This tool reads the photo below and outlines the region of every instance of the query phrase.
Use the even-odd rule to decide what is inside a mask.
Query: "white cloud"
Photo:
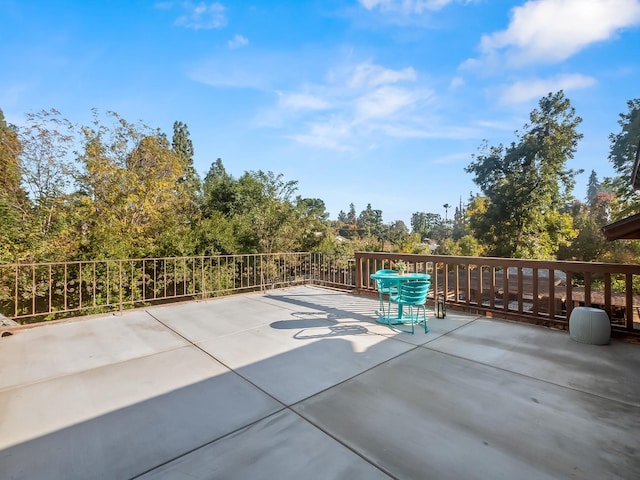
[[[257,127],[277,129],[283,136],[303,145],[342,151],[361,151],[374,145],[378,146],[393,140],[411,138],[474,138],[478,133],[476,128],[457,127],[444,124],[437,112],[439,101],[432,88],[423,81],[413,67],[390,68],[370,61],[351,63],[328,69],[323,79],[312,83],[305,81],[309,74],[302,75],[296,80],[282,74],[292,63],[291,57],[258,54],[247,50],[219,55],[190,69],[189,75],[193,80],[215,87],[250,88],[272,93],[275,101],[256,112],[252,124]],[[283,89],[280,85],[290,85],[293,80],[294,86]]]
[[[430,162],[433,164],[437,164],[444,165],[458,163],[462,161],[469,161],[472,157],[474,153],[468,152],[461,152],[459,153],[455,153],[435,158]]]
[[[329,107],[329,103],[324,99],[315,95],[307,93],[281,93],[279,95],[280,99],[279,103],[281,107],[294,110],[323,110]]]
[[[176,25],[196,30],[205,29],[216,29],[226,26],[227,22],[225,14],[226,8],[221,4],[216,2],[208,4],[204,2],[196,4],[189,2],[184,2],[180,5],[186,12],[175,20]]]
[[[436,99],[432,90],[418,81],[418,75],[412,67],[392,69],[369,62],[364,62],[334,69],[329,72],[323,84],[306,84],[298,90],[279,94],[279,101],[276,108],[262,115],[260,120],[266,125],[280,127],[285,124],[293,126],[287,137],[303,145],[342,151],[360,151],[378,146],[386,139],[441,137],[458,136],[462,132],[439,125],[432,117]]]
[[[402,70],[393,70],[384,68],[380,66],[369,63],[363,63],[356,66],[348,82],[349,86],[353,88],[372,87],[383,85],[391,84],[403,81],[415,81],[417,77],[415,70],[410,66]]]
[[[402,139],[437,139],[462,140],[481,137],[481,130],[476,128],[463,126],[447,125],[440,119],[436,118],[430,119],[426,114],[418,115],[404,122],[392,123],[388,123],[381,129],[386,136]]]
[[[474,124],[484,129],[513,132],[514,126],[525,122],[526,120],[519,119],[487,120],[481,119],[474,122]]]
[[[559,90],[569,91],[591,87],[597,83],[595,78],[579,74],[562,74],[550,79],[535,79],[516,82],[508,87],[503,91],[500,99],[501,103],[518,103],[525,102],[534,98],[538,98]]]
[[[387,118],[404,109],[409,109],[414,105],[420,101],[419,92],[410,89],[385,86],[364,94],[354,100],[354,112],[356,117],[359,121],[377,118]]]
[[[420,14],[426,11],[436,11],[457,0],[359,0],[359,3],[367,10],[379,9],[383,12],[401,12],[405,14]]]
[[[532,63],[557,63],[566,59],[594,43],[605,41],[615,37],[622,29],[640,25],[640,0],[529,0],[521,6],[512,9],[510,23],[506,30],[493,33],[482,37],[480,46],[483,56],[480,60],[472,60],[466,65],[484,65],[503,60],[495,56],[504,57],[510,66],[520,66]]]
[[[240,48],[249,44],[249,42],[247,38],[239,34],[236,34],[232,39],[227,42],[228,47],[232,49]]]
[[[248,88],[272,92],[277,85],[282,82],[284,77],[291,73],[285,68],[291,61],[291,57],[276,52],[260,51],[254,49],[242,48],[244,49],[218,51],[210,57],[196,61],[187,69],[187,75],[191,80],[214,87]]]
[[[342,119],[334,118],[330,121],[319,122],[309,124],[306,132],[290,135],[289,137],[298,143],[309,146],[339,151],[348,151],[352,149],[348,141],[352,134],[352,126],[347,122]]]
[[[465,85],[465,79],[459,76],[457,76],[453,78],[452,79],[449,85],[449,89],[455,90]]]

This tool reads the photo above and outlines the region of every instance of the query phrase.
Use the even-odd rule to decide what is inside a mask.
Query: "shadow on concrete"
[[[351,335],[360,335],[370,333],[366,327],[359,325],[342,325],[338,323],[330,318],[318,318],[316,319],[282,320],[271,323],[270,326],[276,329],[284,329],[301,330],[294,334],[293,338],[300,340],[316,339],[321,338],[330,338]],[[320,315],[325,317],[325,313],[294,312],[292,316]],[[310,333],[309,330],[324,330],[323,333]],[[330,313],[327,317],[331,317]]]
[[[230,384],[219,376],[199,382],[46,434],[0,451],[1,478],[6,479],[124,479],[134,477],[226,435],[283,408],[274,401],[255,397],[263,395],[255,391],[235,396],[222,403],[220,387]],[[237,387],[238,379],[235,374],[227,373],[221,377],[236,377],[232,382]],[[103,393],[109,395],[108,386]]]
[[[145,477],[156,478],[153,471],[204,447],[223,450],[227,437],[242,435],[241,448],[222,456],[205,459],[214,472],[194,478],[374,478],[385,475],[368,460],[303,420],[299,414],[291,412],[298,421],[306,425],[303,439],[292,436],[290,428],[277,425],[279,412],[288,411],[288,407],[279,399],[291,394],[292,404],[339,384],[397,355],[382,346],[386,339],[368,347],[366,353],[355,350],[351,342],[335,337],[366,332],[365,328],[341,328],[332,321],[300,321],[299,325],[335,328],[330,335],[314,337],[320,340],[227,372],[56,430],[0,450],[1,479],[117,479]],[[252,439],[251,427],[264,420],[272,432],[267,442]],[[123,378],[123,382],[149,382],[153,386],[153,377],[163,372],[139,372],[147,378]],[[86,401],[97,396],[108,397],[111,389],[105,383],[103,391],[80,395]],[[157,478],[192,477],[183,470],[173,473],[170,468]],[[329,368],[320,359],[345,365],[339,369]],[[51,381],[52,395],[65,394],[56,390],[54,378],[43,382]],[[76,390],[81,393],[85,387],[79,376]],[[73,402],[81,401],[72,392]],[[114,397],[115,404],[124,401]],[[203,356],[204,362],[214,360]]]
[[[266,294],[265,297],[274,300],[302,307],[318,310],[322,310],[327,316],[327,318],[333,318],[337,320],[342,319],[351,319],[365,322],[374,323],[375,321],[375,308],[371,308],[370,313],[366,314],[340,308],[328,305],[325,303],[315,303],[303,300],[301,298],[308,298],[308,296],[302,295],[274,295]],[[310,312],[302,312],[306,315],[310,315]]]
[[[294,335],[294,339],[305,340],[309,339],[326,338],[354,335],[361,335],[369,333],[368,329],[359,325],[336,325],[328,327],[329,332],[325,333],[321,333],[311,334],[305,331],[299,332]]]
[[[323,313],[318,315],[325,316],[325,318],[309,319],[283,320],[270,323],[271,328],[280,329],[292,329],[315,328],[321,328],[336,325],[336,322],[330,319],[326,318],[326,315]],[[296,312],[291,315],[296,317]]]
[[[377,335],[357,336],[368,332],[364,325],[341,325],[332,318],[362,319],[372,323],[372,317],[288,295],[268,298],[325,312],[327,318],[303,318],[271,323],[274,329],[328,329],[311,337],[320,339],[167,392],[154,395],[154,377],[168,374],[160,369],[136,371],[136,359],[130,361],[117,390],[123,398],[113,398],[114,385],[100,385],[99,391],[88,390],[86,379],[78,374],[72,391],[60,391],[57,377],[39,382],[50,384],[50,396],[79,402],[114,403],[113,410],[85,419],[78,415],[77,422],[0,450],[0,477],[10,479],[53,479],[191,478],[366,479],[379,477],[408,478],[403,472],[431,473],[430,478],[502,478],[633,478],[640,467],[640,443],[633,434],[640,426],[638,409],[577,390],[549,384],[546,380],[517,374],[503,366],[496,368],[463,355],[442,353]],[[28,411],[15,406],[31,390],[22,387],[0,391],[3,416],[17,413],[36,417],[25,424],[37,425],[38,417],[51,421],[57,413],[47,410],[47,398],[42,398],[42,411]],[[128,385],[148,384],[149,398],[118,408],[126,399]],[[464,350],[489,348],[487,342],[461,333],[451,341],[460,341]],[[520,342],[510,343],[504,337],[490,346],[508,354],[517,349]],[[264,351],[293,344],[281,334]],[[114,378],[101,372],[119,365],[107,365],[89,371],[100,378]],[[454,477],[455,467],[468,464],[467,477]],[[202,362],[225,361],[212,350]],[[0,440],[10,440],[3,417]],[[583,462],[593,469],[575,470]],[[541,347],[538,357],[546,355]]]

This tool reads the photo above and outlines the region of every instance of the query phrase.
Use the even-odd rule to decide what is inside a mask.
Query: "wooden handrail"
[[[424,255],[372,252],[356,252],[356,290],[362,293],[374,292],[375,287],[367,275],[402,259],[409,267],[409,271],[423,271],[432,275],[431,302],[438,293],[445,294],[449,307],[533,323],[552,325],[562,328],[568,328],[568,319],[574,307],[583,305],[601,308],[608,313],[614,331],[640,335],[640,295],[634,293],[634,280],[640,281],[640,265],[566,261],[559,261],[438,255]],[[613,287],[613,279],[617,279],[617,287]]]

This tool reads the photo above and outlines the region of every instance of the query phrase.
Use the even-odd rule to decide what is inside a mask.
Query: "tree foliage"
[[[237,201],[242,221],[238,232],[249,253],[272,253],[280,251],[294,251],[298,249],[300,239],[296,234],[296,210],[292,200],[293,195],[297,189],[297,181],[285,181],[282,174],[276,174],[259,170],[245,173],[238,181],[237,188]]]
[[[349,206],[349,211],[347,214],[347,223],[355,227],[357,223],[357,218],[355,206],[352,202]]]
[[[557,258],[564,260],[593,261],[602,258],[608,248],[608,244],[601,230],[602,226],[608,223],[610,207],[615,198],[612,194],[605,192],[596,193],[590,203],[575,201],[570,209],[573,220],[573,224],[578,233],[568,245],[560,247]]]
[[[21,148],[20,159],[21,184],[27,196],[27,201],[24,205],[23,216],[24,225],[22,231],[24,236],[22,242],[23,252],[20,256],[25,260],[30,259],[53,260],[65,259],[77,249],[73,227],[75,201],[73,193],[77,170],[72,150],[74,138],[74,125],[63,117],[56,109],[26,114],[27,125],[19,130],[18,135]]]
[[[275,253],[281,251],[333,251],[345,261],[357,250],[382,250],[426,254],[431,253],[425,239],[440,243],[440,253],[476,256],[482,254],[517,257],[628,261],[638,250],[629,242],[606,244],[599,228],[627,212],[640,211],[640,197],[628,187],[640,133],[640,99],[628,102],[629,112],[620,116],[621,133],[611,136],[611,160],[620,176],[600,183],[594,171],[590,175],[586,203],[572,201],[571,192],[575,172],[565,167],[582,135],[576,133],[580,120],[561,91],[543,98],[514,142],[507,146],[483,144],[468,169],[483,194],[470,196],[467,205],[444,203],[445,217],[429,212],[415,212],[410,219],[412,234],[402,220],[383,224],[382,212],[369,204],[358,215],[353,202],[331,223],[323,199],[297,196],[297,183],[270,171],[246,171],[236,178],[226,169],[221,159],[214,160],[202,182],[194,167],[194,150],[186,123],[175,121],[170,141],[165,133],[138,122],[132,124],[114,112],[94,113],[93,122],[84,126],[74,125],[54,109],[28,115],[24,127],[9,126],[0,112],[0,262],[82,259],[256,253]]]
[[[382,215],[382,211],[378,209],[373,209],[370,202],[358,217],[358,228],[362,231],[362,236],[369,237],[381,238],[384,232],[384,228]]]
[[[6,123],[2,110],[0,110],[0,226],[0,261],[16,261],[20,259],[21,249],[21,240],[24,235],[23,227],[27,220],[27,196],[21,186],[20,155],[22,148],[15,127]]]
[[[587,203],[591,204],[595,200],[597,195],[602,191],[602,187],[599,181],[595,170],[592,170],[588,180],[587,189],[587,195],[586,197]]]
[[[301,238],[301,242],[300,249],[304,251],[315,251],[321,243],[323,238],[332,237],[328,227],[329,217],[324,201],[318,198],[303,198],[297,195],[295,203],[298,219],[298,234]]]
[[[572,158],[582,134],[577,133],[577,128],[581,121],[561,91],[542,98],[538,107],[531,112],[529,124],[525,125],[522,133],[516,132],[517,140],[508,145],[489,146],[486,142],[481,146],[479,155],[465,170],[474,175],[474,180],[487,199],[481,211],[472,212],[470,221],[477,237],[488,249],[490,255],[509,257],[538,258],[554,258],[559,246],[567,243],[575,234],[569,214],[565,212],[565,207],[570,200],[576,171],[566,169],[566,162]]]
[[[8,124],[5,120],[3,111],[0,108],[0,193],[16,196],[21,189],[20,180],[21,180],[20,167],[20,161],[19,157],[22,151],[22,147],[14,126]]]
[[[618,134],[609,134],[610,146],[609,160],[613,165],[614,170],[618,173],[617,177],[607,180],[620,202],[620,207],[616,217],[620,218],[632,214],[640,212],[640,193],[634,190],[631,181],[635,159],[640,142],[640,97],[627,102],[628,112],[620,114],[618,123],[622,129]]]
[[[180,159],[182,163],[183,176],[180,180],[191,184],[191,188],[197,190],[199,186],[199,180],[198,175],[194,167],[193,162],[194,149],[189,134],[188,126],[182,122],[176,121],[173,126],[172,149]]]
[[[419,234],[422,240],[429,239],[435,241],[440,241],[450,236],[451,230],[448,225],[439,214],[423,212],[416,212],[412,214],[411,221],[412,232]]]
[[[328,216],[323,200],[298,197],[294,198],[298,182],[285,180],[283,175],[259,170],[246,172],[238,179],[227,173],[222,160],[218,159],[211,166],[203,182],[202,220],[198,228],[199,250],[203,253],[269,253],[302,249],[313,249],[327,233],[326,224]]]
[[[391,223],[388,227],[388,239],[393,245],[397,245],[401,251],[407,247],[410,242],[409,236],[409,230],[406,225],[402,220],[398,220]]]
[[[117,258],[174,255],[185,254],[191,252],[189,220],[186,214],[189,210],[190,199],[186,191],[188,185],[182,181],[185,175],[185,164],[178,154],[173,151],[165,136],[140,124],[131,124],[111,111],[110,116],[114,122],[112,128],[102,124],[99,117],[95,114],[93,126],[83,128],[83,151],[80,157],[85,172],[81,178],[80,186],[83,193],[85,252],[91,258]]]

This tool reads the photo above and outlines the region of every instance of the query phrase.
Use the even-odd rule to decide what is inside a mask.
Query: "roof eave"
[[[608,241],[623,239],[640,239],[640,214],[636,214],[613,223],[606,225],[601,229],[603,234]]]

